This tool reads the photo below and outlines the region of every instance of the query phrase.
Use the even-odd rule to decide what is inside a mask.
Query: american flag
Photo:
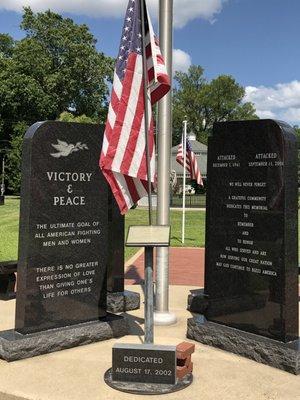
[[[197,160],[195,155],[193,151],[189,140],[186,137],[186,168],[187,170],[190,174],[191,180],[196,180],[197,184],[203,186],[203,182],[200,170],[198,166]],[[182,140],[178,148],[176,159],[177,162],[184,167],[183,142],[183,138],[182,136]]]
[[[148,136],[150,160],[150,170],[151,182],[154,183],[155,177],[155,167],[154,126],[152,114],[152,105],[161,99],[170,89],[170,82],[164,62],[147,10],[144,0],[129,0],[124,23],[119,51],[116,64],[112,91],[100,160],[100,167],[110,186],[122,214],[126,213],[139,199],[148,194],[146,150],[145,145],[145,102],[148,110],[149,120]],[[145,7],[145,41],[148,76],[147,86],[148,90],[148,97],[146,103],[144,99],[142,29],[140,15],[140,8],[141,4]]]

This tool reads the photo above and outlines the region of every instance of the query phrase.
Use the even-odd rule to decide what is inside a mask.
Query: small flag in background
[[[187,170],[190,174],[191,180],[196,180],[197,184],[203,186],[203,182],[200,170],[198,166],[197,160],[195,155],[192,149],[190,142],[187,137],[186,142],[186,168]],[[179,146],[176,158],[176,161],[184,167],[183,144],[183,137],[182,135],[182,140]]]
[[[145,106],[144,95],[142,33],[140,17],[140,3],[144,4],[144,0],[129,0],[123,28],[121,42],[116,64],[111,98],[100,160],[100,167],[110,186],[118,204],[122,215],[142,197],[146,196],[148,192],[146,151],[145,144],[145,110],[147,106],[149,118],[149,132],[148,130],[151,176],[151,182],[154,183],[155,169],[154,129],[151,106],[162,98],[170,89],[170,82],[157,40],[154,35],[152,25],[145,5],[145,40],[148,76],[147,86],[148,90],[148,98]]]

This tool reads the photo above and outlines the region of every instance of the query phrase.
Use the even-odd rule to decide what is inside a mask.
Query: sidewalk
[[[143,339],[143,293],[140,285],[126,287],[141,293],[141,309],[126,313],[131,329],[131,335],[118,339],[114,339],[15,362],[10,363],[0,360],[0,400],[141,400],[152,397],[129,394],[116,391],[107,386],[104,382],[103,376],[106,370],[111,367],[112,347],[114,343],[141,343]],[[286,372],[275,369],[218,349],[194,342],[196,347],[193,357],[194,367],[194,383],[185,390],[162,396],[163,400],[300,400],[300,378]],[[190,290],[196,288],[192,286],[170,286],[170,310],[177,315],[177,323],[172,326],[155,326],[155,344],[177,344],[185,340],[186,330],[186,320],[192,316],[186,309],[187,296]],[[0,329],[8,329],[13,327],[15,300],[0,303],[0,310],[1,314]]]
[[[204,287],[204,248],[192,248],[170,247],[170,285],[176,285],[195,286]],[[127,263],[125,269],[125,285],[131,285],[140,284],[144,278],[144,253],[141,251]]]

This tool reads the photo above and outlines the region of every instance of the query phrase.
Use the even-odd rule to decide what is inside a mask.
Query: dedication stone
[[[23,155],[20,228],[17,300],[16,307],[16,330],[23,333],[28,333],[96,320],[106,315],[106,269],[108,249],[108,188],[98,167],[98,162],[101,146],[99,127],[91,125],[71,124],[52,122],[34,124],[28,132],[24,140]]]
[[[112,378],[114,381],[129,382],[138,382],[150,384],[152,383],[163,384],[175,384],[176,380],[176,346],[163,346],[148,344],[135,345],[121,344],[116,344],[113,348],[113,355]]]
[[[284,343],[298,341],[298,227],[297,149],[296,139],[291,127],[283,123],[270,120],[253,121],[219,123],[214,126],[213,136],[209,139],[208,162],[208,180],[206,232],[205,281],[204,296],[190,295],[190,310],[203,314],[207,320]],[[194,321],[189,320],[189,337],[193,337]],[[219,346],[222,347],[221,334]],[[239,352],[237,348],[231,351]]]

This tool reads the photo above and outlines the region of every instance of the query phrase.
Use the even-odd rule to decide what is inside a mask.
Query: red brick
[[[187,342],[183,342],[176,346],[176,353],[177,359],[185,359],[193,353],[194,353],[195,349],[195,344],[194,344]]]
[[[177,366],[184,366],[188,367],[191,362],[191,355],[186,358],[184,359],[178,359],[177,357]]]
[[[187,368],[188,372],[188,373],[192,373],[193,371],[193,362],[191,362]]]
[[[183,379],[187,374],[192,373],[193,369],[193,362],[190,362],[189,366],[177,367],[176,372],[177,378],[179,379]]]
[[[177,378],[179,379],[183,379],[188,373],[188,368],[185,366],[181,367],[177,367],[176,372]]]
[[[204,285],[204,248],[181,248],[170,248],[170,253],[169,272],[170,276],[169,281],[170,285],[181,285],[203,287]],[[144,253],[138,257],[138,258],[132,265],[128,267],[125,276],[125,284],[140,284],[144,277]],[[187,265],[189,269],[188,273],[184,273],[181,271],[186,270]]]

